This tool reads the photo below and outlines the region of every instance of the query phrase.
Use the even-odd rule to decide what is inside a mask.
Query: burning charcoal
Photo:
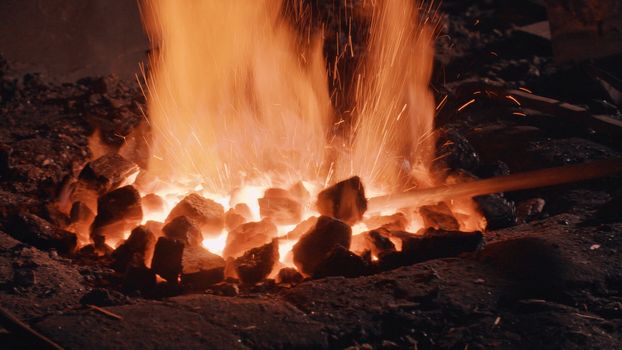
[[[11,235],[22,242],[30,244],[41,249],[55,249],[60,253],[68,255],[74,253],[77,246],[77,238],[76,234],[66,231],[51,224],[47,221],[33,214],[27,213],[15,215],[8,223],[8,230]]]
[[[402,242],[402,254],[407,262],[412,263],[440,258],[453,257],[465,252],[473,252],[483,247],[484,243],[482,232],[471,232],[449,231],[429,229],[423,235],[407,237]]]
[[[431,228],[452,231],[458,230],[460,226],[458,222],[454,217],[449,207],[444,203],[439,203],[435,205],[427,205],[420,207],[418,211],[422,218],[423,222],[425,228]]]
[[[385,228],[380,228],[352,236],[351,250],[361,256],[366,251],[370,251],[374,256],[391,251],[395,251],[396,249],[394,244],[390,239],[391,234],[389,230]]]
[[[363,258],[353,253],[346,248],[340,245],[336,245],[324,258],[316,267],[313,273],[313,278],[319,278],[333,276],[356,277],[369,273],[369,266]]]
[[[110,192],[99,198],[98,203],[98,212],[91,227],[91,236],[100,235],[109,238],[122,238],[124,234],[140,224],[143,216],[141,204],[141,197],[137,190],[129,186],[122,187]]]
[[[271,188],[266,190],[263,198],[258,199],[260,210],[260,214],[262,218],[269,217],[276,225],[291,225],[299,223],[302,218],[302,206],[288,191],[277,188]]]
[[[359,177],[355,177],[340,182],[324,190],[318,194],[317,203],[317,208],[320,214],[338,219],[350,225],[352,225],[361,219],[367,208],[367,200],[365,196],[364,188]]]
[[[224,280],[225,260],[221,257],[208,251],[200,247],[185,247],[182,259],[182,269],[181,282],[184,289],[189,290],[204,290],[209,286]]]
[[[299,181],[289,188],[288,192],[292,195],[294,199],[303,204],[308,202],[310,198],[310,194],[309,192],[301,181]]]
[[[144,226],[150,231],[157,237],[159,237],[163,235],[162,228],[163,230],[164,225],[165,224],[157,221],[150,220],[146,222]]]
[[[293,230],[288,232],[287,234],[281,237],[294,240],[298,239],[305,233],[312,229],[317,223],[319,217],[313,216],[299,223]]]
[[[153,193],[149,194],[148,194],[142,198],[141,202],[142,202],[143,209],[150,212],[161,212],[165,210],[165,203],[163,199],[159,196]]]
[[[229,209],[225,214],[225,224],[226,228],[230,231],[247,222],[252,219],[252,213],[250,209],[245,203],[240,203]]]
[[[144,261],[144,257],[140,254],[135,254],[125,272],[123,280],[123,288],[127,291],[137,291],[146,292],[153,291],[156,286],[156,275],[153,270],[145,266]]]
[[[339,245],[349,248],[352,234],[351,229],[348,225],[341,221],[325,216],[321,216],[314,227],[302,236],[292,249],[294,262],[300,271],[308,275],[313,275],[317,267],[334,248]]]
[[[303,277],[295,268],[287,267],[279,270],[275,281],[279,284],[297,284],[303,281]]]
[[[166,224],[162,229],[165,236],[171,239],[177,240],[182,242],[188,246],[201,246],[203,239],[202,235],[200,231],[194,224],[194,222],[189,219],[185,216],[178,216]]]
[[[475,200],[487,221],[487,229],[492,230],[498,229],[515,225],[517,220],[516,213],[516,209],[514,203],[498,194],[489,194],[491,195],[479,196],[472,198]]]
[[[182,259],[184,248],[184,244],[185,243],[164,237],[160,237],[157,242],[155,248],[151,266],[154,272],[171,283],[176,283],[179,275],[182,270]]]
[[[271,243],[266,244],[260,247],[254,248],[245,252],[242,256],[236,259],[234,265],[238,275],[243,284],[249,285],[253,285],[267,277],[272,270],[274,265],[279,260],[278,241],[274,238]]]
[[[405,230],[409,220],[404,213],[399,212],[389,216],[373,216],[369,218],[364,220],[367,227],[376,229],[377,228],[385,228],[389,230],[394,230],[401,231]]]
[[[517,205],[517,221],[521,222],[525,222],[533,220],[537,218],[542,212],[546,203],[544,199],[540,198],[534,198],[522,201]]]
[[[70,224],[68,229],[78,234],[81,240],[87,241],[90,233],[90,227],[94,221],[95,215],[87,205],[79,201],[73,203],[70,213]]]
[[[224,210],[223,206],[209,199],[207,199],[195,193],[193,193],[188,195],[177,204],[169,214],[165,222],[169,222],[179,216],[185,216],[189,219],[194,222],[195,226],[205,234],[216,235],[220,234],[224,227]]]
[[[112,265],[113,269],[119,272],[125,271],[133,258],[135,259],[142,258],[142,264],[145,265],[149,262],[153,252],[156,240],[155,235],[144,226],[137,226],[131,233],[127,240],[112,253],[111,256],[113,260]]]
[[[84,183],[88,183],[90,187],[97,191],[100,195],[124,185],[133,182],[139,171],[139,167],[134,163],[125,159],[116,153],[111,155],[105,155],[87,164],[81,172],[78,180]]]
[[[259,222],[252,222],[241,225],[229,233],[223,255],[225,258],[230,257],[237,257],[247,250],[257,247],[271,241],[277,234],[277,227],[269,220],[265,219]]]

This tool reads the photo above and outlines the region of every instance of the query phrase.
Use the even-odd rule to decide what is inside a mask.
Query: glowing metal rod
[[[502,192],[507,192],[574,182],[613,175],[622,174],[622,159],[615,159],[611,160],[603,160],[582,164],[558,167],[532,171],[451,185],[420,189],[371,198],[368,201],[368,211],[375,212],[392,208],[404,208],[432,204],[451,199],[469,197]]]

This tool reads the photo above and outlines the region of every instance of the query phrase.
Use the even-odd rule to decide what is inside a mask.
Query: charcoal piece
[[[124,274],[123,281],[123,289],[128,292],[139,291],[146,293],[153,291],[156,287],[157,282],[156,279],[156,275],[153,270],[145,266],[142,255],[138,254],[131,260]]]
[[[310,198],[310,192],[309,192],[301,181],[298,181],[298,182],[291,186],[288,190],[288,191],[294,199],[303,204],[308,202]]]
[[[222,282],[215,285],[210,288],[214,293],[219,295],[232,297],[238,295],[240,291],[237,283],[226,282]]]
[[[230,231],[247,222],[252,220],[252,213],[250,209],[245,203],[240,203],[229,209],[225,214],[225,224],[226,228]]]
[[[178,216],[163,226],[162,231],[166,237],[180,241],[189,246],[201,246],[203,239],[203,237],[200,231],[194,224],[195,223],[185,216]]]
[[[165,203],[163,198],[154,193],[150,193],[142,197],[141,201],[144,210],[150,212],[161,212],[165,210]]]
[[[281,284],[297,284],[303,281],[303,277],[295,268],[288,267],[280,269],[276,277],[276,283]]]
[[[320,278],[332,276],[357,277],[368,274],[370,271],[369,266],[363,258],[357,255],[340,245],[338,245],[332,249],[316,267],[312,275],[313,278]]]
[[[390,239],[391,235],[391,231],[383,227],[369,231],[356,235],[352,236],[352,241],[350,250],[361,256],[365,251],[369,251],[373,255],[377,257],[379,254],[397,250],[396,249],[394,244]]]
[[[404,213],[399,212],[392,215],[388,215],[382,216],[378,215],[365,219],[364,222],[368,228],[376,229],[381,227],[390,230],[396,230],[401,231],[405,230],[407,225],[409,221],[407,217]]]
[[[252,222],[241,225],[229,233],[223,253],[223,257],[238,257],[248,250],[260,246],[269,242],[277,236],[277,227],[269,220],[265,219],[259,222]]]
[[[88,292],[80,299],[80,304],[84,305],[109,306],[126,304],[129,300],[127,296],[118,291],[100,288],[95,288]]]
[[[387,251],[389,252],[384,252],[378,255],[378,261],[376,262],[374,267],[376,271],[385,271],[397,268],[408,264],[411,259],[407,259],[405,255],[400,251]]]
[[[224,280],[225,260],[221,257],[212,253],[205,249],[200,247],[185,247],[182,258],[182,270],[181,279],[182,287],[186,290],[204,290],[209,286]]]
[[[0,179],[8,179],[9,175],[10,167],[10,161],[13,150],[9,145],[2,143],[0,143]]]
[[[352,234],[351,229],[348,225],[341,221],[327,216],[321,216],[314,227],[304,234],[292,248],[294,262],[300,272],[308,275],[312,275],[317,267],[324,259],[336,246],[340,245],[346,248],[350,247]]]
[[[55,249],[62,254],[69,255],[75,252],[77,245],[77,237],[74,233],[67,231],[55,226],[36,215],[28,213],[14,215],[8,222],[8,233],[18,240],[32,245],[40,249]]]
[[[165,224],[157,221],[150,220],[146,222],[144,226],[150,231],[157,237],[162,236],[163,234],[162,230]]]
[[[171,283],[177,283],[178,277],[182,270],[182,259],[184,248],[184,244],[185,243],[164,237],[160,237],[157,242],[155,248],[151,266],[154,272]]]
[[[146,226],[137,226],[131,233],[127,240],[121,245],[111,254],[112,260],[112,268],[119,272],[125,272],[132,259],[141,259],[143,266],[150,262],[153,252],[156,240],[155,236]]]
[[[142,220],[143,214],[141,204],[141,197],[137,190],[132,186],[128,185],[112,191],[99,198],[98,203],[98,212],[91,227],[91,236],[100,235],[110,238],[122,239],[124,234],[140,224]]]
[[[340,182],[320,192],[318,195],[316,206],[320,214],[338,219],[350,225],[360,221],[367,208],[367,199],[366,199],[363,185],[359,177],[356,176]]]
[[[455,218],[450,208],[446,204],[441,202],[435,205],[429,205],[421,206],[418,211],[423,221],[424,227],[452,231],[458,230],[460,226],[458,222]]]
[[[269,217],[276,225],[291,225],[299,223],[302,218],[302,206],[288,191],[277,188],[271,188],[266,190],[263,197],[258,199],[261,217],[264,218]]]
[[[167,223],[179,216],[185,216],[189,219],[194,222],[195,226],[205,234],[212,235],[219,235],[222,231],[224,227],[224,207],[221,205],[209,199],[203,197],[196,193],[192,193],[183,198],[171,211],[165,221]]]
[[[88,241],[90,233],[90,227],[95,219],[95,215],[89,207],[82,202],[78,201],[73,203],[70,212],[70,223],[67,228],[68,230],[73,232],[77,234],[81,241]]]
[[[86,183],[78,181],[79,182],[72,183],[68,185],[70,189],[70,200],[73,202],[80,202],[87,206],[93,213],[97,213],[97,206],[98,200],[100,196],[98,192],[92,188]]]
[[[487,222],[487,230],[494,230],[515,225],[517,221],[516,208],[514,202],[511,201],[498,194],[489,194],[491,195],[478,196],[473,198],[478,205]]]
[[[519,202],[516,209],[517,221],[522,223],[533,220],[539,217],[543,210],[546,203],[544,199],[540,198],[532,198]]]
[[[467,139],[455,130],[448,130],[439,137],[437,141],[437,153],[439,156],[436,162],[435,167],[442,169],[464,169],[471,172],[476,170],[479,166],[480,158],[477,152]]]
[[[272,270],[274,265],[279,260],[278,242],[275,238],[271,242],[260,247],[254,248],[247,251],[240,257],[235,260],[234,264],[237,274],[244,285],[253,285],[267,277]]]
[[[87,164],[80,173],[78,178],[80,182],[86,183],[92,188],[97,191],[100,195],[124,185],[133,182],[134,178],[138,175],[139,167],[134,163],[117,154],[105,155]]]
[[[100,244],[91,243],[84,246],[78,251],[78,256],[85,258],[93,258],[106,257],[110,257],[114,251],[114,249],[108,245],[104,243]]]
[[[318,218],[317,216],[313,216],[299,223],[294,229],[290,231],[285,235],[280,237],[293,240],[298,239],[304,234],[313,228],[317,224]]]
[[[406,237],[402,241],[402,253],[407,263],[413,263],[440,258],[453,257],[466,252],[473,252],[481,249],[484,245],[484,239],[481,232],[446,231],[442,230],[428,229],[423,235]]]

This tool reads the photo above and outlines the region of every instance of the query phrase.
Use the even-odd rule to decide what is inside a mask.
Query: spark
[[[505,97],[516,104],[517,106],[521,106],[521,103],[514,97],[510,95],[506,95]]]
[[[457,111],[459,112],[461,111],[470,105],[474,103],[475,103],[476,100],[474,99],[472,99],[470,100],[464,104],[459,108],[458,109]]]

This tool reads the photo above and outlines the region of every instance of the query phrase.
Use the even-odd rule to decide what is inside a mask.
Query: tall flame
[[[249,179],[268,176],[275,182],[297,179],[315,179],[320,173],[324,156],[326,129],[332,114],[328,93],[321,35],[316,36],[309,45],[301,45],[296,38],[295,32],[281,16],[282,1],[276,0],[181,1],[174,0],[147,1],[143,7],[146,28],[153,43],[159,46],[148,88],[149,114],[153,131],[153,144],[150,170],[162,177],[178,180],[196,178],[208,188],[216,192],[228,191]]]
[[[368,186],[386,191],[399,189],[414,179],[419,183],[430,184],[429,168],[434,152],[433,124],[434,100],[428,86],[431,77],[433,57],[433,33],[428,23],[421,19],[418,2],[413,0],[385,0],[362,4],[362,12],[371,18],[367,49],[362,54],[350,92],[355,105],[350,109],[353,118],[343,142],[329,142],[336,139],[330,133],[334,113],[329,93],[321,32],[301,41],[283,14],[283,2],[279,0],[178,1],[172,0],[144,0],[143,13],[146,28],[156,49],[147,93],[153,137],[150,171],[161,177],[177,180],[195,179],[212,192],[224,193],[249,181],[267,178],[270,185],[282,185],[299,179],[323,184],[327,178],[331,183],[353,175],[360,175]]]
[[[355,106],[353,110],[356,120],[352,126],[350,150],[345,155],[346,159],[337,163],[346,167],[342,172],[360,175],[367,184],[392,191],[412,177],[425,184],[430,184],[429,169],[434,153],[433,123],[434,119],[434,98],[428,86],[431,78],[433,59],[433,34],[431,28],[421,21],[416,3],[411,0],[387,0],[370,7],[371,23],[367,51],[357,71],[354,93]]]

